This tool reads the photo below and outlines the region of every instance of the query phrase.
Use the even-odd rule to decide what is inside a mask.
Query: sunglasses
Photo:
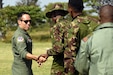
[[[20,20],[23,21],[27,24],[29,21],[31,24],[31,20]]]

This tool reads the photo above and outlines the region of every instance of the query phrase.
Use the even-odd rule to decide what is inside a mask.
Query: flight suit
[[[112,61],[113,55],[113,23],[109,22],[108,23],[104,23],[97,27],[93,33],[89,35],[82,39],[80,49],[77,55],[76,60],[74,64],[74,65],[79,72],[83,75],[113,75],[113,59]]]
[[[31,67],[32,65],[32,60],[28,60],[25,58],[27,53],[32,53],[32,40],[28,33],[24,30],[19,27],[18,28],[15,32],[12,38],[12,48],[14,59],[12,67],[12,75],[33,75]]]

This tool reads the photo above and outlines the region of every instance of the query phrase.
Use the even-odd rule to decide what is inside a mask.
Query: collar
[[[76,17],[72,19],[72,23],[73,22],[77,21],[78,17],[79,17],[81,16],[76,16]]]
[[[62,15],[60,18],[55,21],[58,22],[65,19],[64,18]]]
[[[95,30],[97,30],[107,28],[113,28],[113,23],[111,22],[107,22],[109,23],[104,23],[98,26]]]
[[[27,31],[24,30],[19,27],[18,27],[17,31],[18,29],[21,33],[28,34]]]
[[[90,22],[90,21],[87,16],[78,16],[71,22],[73,23],[77,24],[75,23],[80,23],[89,24]]]

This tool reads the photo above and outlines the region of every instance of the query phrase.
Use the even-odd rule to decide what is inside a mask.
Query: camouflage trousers
[[[74,60],[72,59],[64,59],[64,75],[79,75],[78,71],[76,71],[74,65],[73,66]]]
[[[53,61],[51,69],[51,75],[64,75],[64,66],[54,61]],[[62,63],[63,63],[63,62],[62,61]]]
[[[60,64],[54,61],[53,61],[51,69],[51,75],[79,75],[78,71],[76,71],[73,64],[75,62],[71,59],[66,59],[68,60],[63,60],[65,61],[61,63],[65,63],[62,65]]]

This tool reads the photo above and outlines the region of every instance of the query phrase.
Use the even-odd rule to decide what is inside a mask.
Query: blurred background
[[[17,13],[21,12],[22,11],[26,11],[30,13],[32,20],[32,24],[30,30],[28,31],[30,34],[33,40],[33,53],[39,55],[46,52],[47,49],[51,47],[51,43],[49,31],[50,29],[50,25],[51,21],[45,15],[46,12],[50,10],[54,3],[60,3],[64,5],[65,9],[67,9],[67,4],[68,0],[0,0],[0,65],[1,63],[0,71],[0,75],[12,75],[11,72],[11,68],[13,57],[12,58],[11,42],[11,38],[13,34],[17,27],[17,18],[16,20]],[[98,11],[100,6],[108,4],[113,4],[113,0],[83,0],[85,8],[84,9],[83,14],[89,16],[98,20]],[[45,63],[40,67],[37,66],[39,65],[35,62],[33,62],[33,69],[34,75],[49,75],[52,61],[52,58],[49,58],[47,62]],[[70,20],[71,20],[70,16],[67,16],[67,19]]]

